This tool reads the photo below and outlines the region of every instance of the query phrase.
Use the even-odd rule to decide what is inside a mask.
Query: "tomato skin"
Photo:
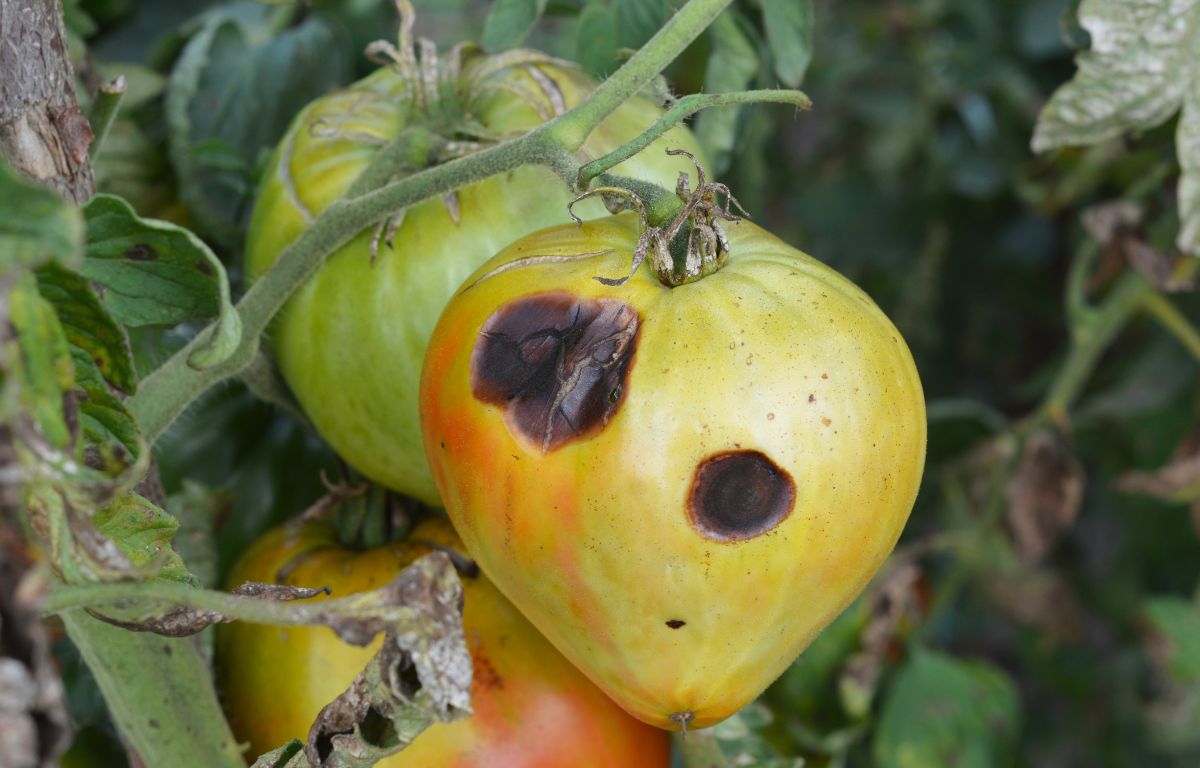
[[[472,693],[473,716],[454,723],[432,725],[402,752],[377,764],[383,768],[481,768],[493,766],[552,768],[571,766],[640,766],[666,768],[670,747],[668,735],[630,718],[553,649],[484,577],[462,578],[465,598],[464,627],[474,662]],[[236,736],[250,743],[252,756],[261,754],[293,738],[304,739],[318,711],[347,687],[377,649],[378,640],[366,649],[345,644],[328,628],[275,627],[237,623],[219,627],[217,639],[217,670],[225,707]],[[385,585],[407,563],[430,551],[428,543],[462,549],[454,530],[443,520],[428,520],[419,525],[406,541],[367,551],[353,551],[338,546],[333,527],[321,521],[292,524],[271,531],[245,553],[231,575],[231,585],[249,580],[329,587],[336,597]]]
[[[560,650],[630,713],[651,724],[672,729],[690,712],[689,727],[704,727],[726,718],[758,695],[863,588],[892,550],[914,503],[924,465],[926,426],[923,394],[912,357],[893,325],[862,291],[837,273],[746,221],[726,226],[731,252],[723,269],[694,283],[667,289],[644,266],[622,287],[605,287],[594,276],[619,277],[627,270],[638,232],[636,217],[626,215],[538,232],[513,244],[478,271],[448,305],[431,339],[422,378],[421,405],[426,447],[447,511],[471,554],[493,581]],[[522,434],[515,406],[526,394],[491,398],[479,382],[502,318],[527,318],[509,309],[539,307],[552,315],[565,296],[579,299],[567,313],[576,337],[602,336],[586,323],[622,301],[641,319],[623,385],[603,384],[616,405],[605,421],[560,444],[551,410],[544,433]],[[762,493],[727,491],[743,481],[711,484],[705,472],[744,465],[748,476],[766,478]],[[787,515],[762,518],[766,531],[738,531],[740,512],[759,504]],[[548,336],[566,336],[562,323],[553,331],[527,333],[520,342],[522,359],[535,360]],[[573,354],[562,341],[559,360]]]
[[[330,256],[319,272],[295,293],[272,326],[271,343],[282,374],[319,433],[356,469],[379,483],[436,506],[440,505],[421,444],[417,399],[420,368],[426,344],[441,309],[466,276],[508,243],[537,229],[568,221],[566,207],[573,195],[560,178],[543,166],[526,166],[457,190],[458,222],[440,198],[409,207],[393,238],[394,250],[381,243],[374,265],[369,255],[373,231],[366,231]],[[251,279],[260,276],[321,211],[342,195],[384,143],[395,138],[415,119],[406,83],[391,70],[381,70],[347,89],[312,103],[296,119],[272,158],[257,200],[246,245],[246,270]],[[533,93],[539,86],[526,69],[513,68],[487,90],[473,117],[488,128],[507,137],[543,124],[545,117],[513,95],[511,88]],[[665,155],[666,148],[685,149],[700,157],[703,153],[686,127],[677,127],[611,172],[674,187],[680,171],[693,172],[690,160]],[[661,110],[645,99],[634,99],[617,109],[594,131],[578,154],[581,162],[601,156],[637,135],[661,115]],[[578,71],[543,63],[535,69],[558,85],[565,108],[576,106],[596,84]],[[605,215],[599,200],[585,200],[575,211],[586,218]],[[466,67],[463,82],[488,65],[492,57],[478,57]]]

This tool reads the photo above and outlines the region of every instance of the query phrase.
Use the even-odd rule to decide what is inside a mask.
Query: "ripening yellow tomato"
[[[662,728],[703,727],[722,720],[756,697],[862,589],[892,550],[913,506],[925,462],[926,422],[922,390],[914,362],[898,331],[864,292],[833,270],[746,221],[725,225],[729,254],[718,272],[674,288],[659,283],[647,263],[619,287],[596,281],[625,275],[639,236],[637,217],[625,215],[537,232],[512,244],[470,278],[448,304],[430,341],[422,376],[421,410],[426,449],[443,502],[472,556],[500,589],[560,651],[633,715]]]
[[[430,726],[404,751],[377,764],[383,768],[573,768],[577,766],[667,768],[670,748],[669,735],[629,717],[552,647],[483,576],[462,577],[465,599],[464,628],[473,659],[472,703],[474,714],[461,721]],[[251,755],[263,754],[293,738],[304,739],[314,718],[324,705],[343,692],[375,652],[378,642],[364,649],[343,643],[329,628],[278,627],[237,623],[218,627],[216,670],[226,711],[237,738],[250,742]],[[413,560],[431,551],[431,545],[462,548],[449,523],[433,518],[419,524],[405,541],[366,551],[355,551],[339,546],[332,526],[324,520],[292,524],[271,531],[244,554],[231,575],[231,585],[251,581],[330,587],[333,598],[382,586]]]

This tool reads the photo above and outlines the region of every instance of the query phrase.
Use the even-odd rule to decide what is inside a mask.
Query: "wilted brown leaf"
[[[848,660],[839,679],[839,693],[844,707],[851,716],[860,717],[867,714],[881,675],[883,664],[892,645],[908,625],[916,623],[922,612],[918,587],[922,573],[914,561],[895,561],[872,586],[868,594],[869,605],[867,622],[861,636],[862,649]]]
[[[1029,438],[1017,470],[1006,486],[1007,520],[1019,556],[1028,564],[1040,562],[1052,549],[1064,531],[1071,527],[1079,511],[1082,501],[1085,477],[1083,467],[1069,451],[1061,435],[1053,430],[1041,430]]]

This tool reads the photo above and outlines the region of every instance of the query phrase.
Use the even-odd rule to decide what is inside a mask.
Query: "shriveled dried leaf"
[[[853,717],[865,716],[869,710],[890,648],[907,626],[916,622],[922,613],[918,588],[922,573],[914,561],[901,561],[892,566],[872,587],[869,593],[869,617],[861,636],[862,649],[848,660],[839,679],[839,693],[844,708]]]
[[[1151,496],[1163,500],[1183,503],[1194,502],[1200,499],[1200,452],[1178,455],[1165,466],[1153,471],[1128,471],[1118,478],[1118,488],[1127,493],[1135,493]]]
[[[1083,609],[1076,591],[1058,573],[1045,569],[1020,569],[1012,572],[990,574],[982,583],[987,595],[1003,614],[1020,624],[1036,628],[1053,646],[1063,646],[1079,640],[1084,622]]]
[[[1081,507],[1085,478],[1083,467],[1069,451],[1061,435],[1051,430],[1041,430],[1029,439],[1017,470],[1006,487],[1007,521],[1019,555],[1028,564],[1040,562],[1052,549],[1064,532],[1071,527]]]

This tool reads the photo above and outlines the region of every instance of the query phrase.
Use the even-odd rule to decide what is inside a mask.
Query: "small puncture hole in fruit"
[[[704,537],[719,541],[735,541],[753,538],[774,528],[790,514],[795,496],[794,482],[788,473],[759,451],[741,450],[718,453],[704,460],[697,467],[688,499],[688,514],[692,524]]]
[[[504,304],[489,317],[478,335],[471,357],[471,391],[477,399],[504,408],[508,429],[547,452],[602,430],[619,409],[638,340],[641,318],[635,308],[623,302],[609,298],[587,299],[565,292],[549,292],[522,297]]]
[[[672,619],[665,622],[666,626],[672,629],[677,629],[682,627],[686,625],[686,621],[678,619]]]

